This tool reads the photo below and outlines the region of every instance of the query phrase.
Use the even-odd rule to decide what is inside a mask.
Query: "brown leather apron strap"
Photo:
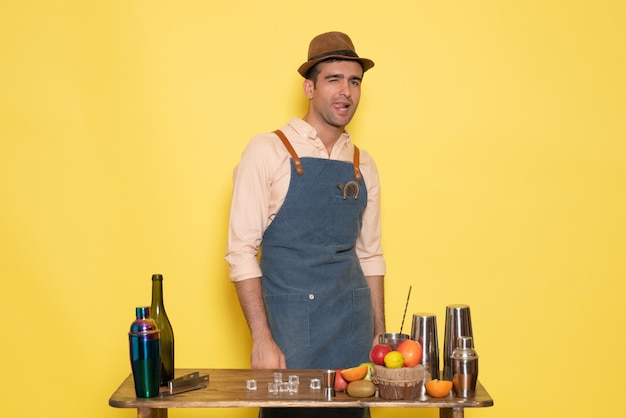
[[[298,175],[303,175],[303,170],[301,162],[297,154],[287,138],[281,130],[277,130],[273,132],[279,137],[290,154],[294,162],[295,168]]]
[[[302,164],[297,154],[291,144],[287,138],[281,130],[275,130],[274,132],[280,139],[288,151],[292,158],[294,162],[295,168],[298,175],[302,175],[303,171]],[[354,154],[353,158],[354,174],[355,180],[360,181],[362,177],[359,166],[360,166],[360,151],[358,147],[354,144]]]
[[[354,146],[354,153],[353,160],[354,172],[355,180],[359,182],[362,178],[362,177],[359,166],[360,166],[360,152],[359,148],[355,145]]]

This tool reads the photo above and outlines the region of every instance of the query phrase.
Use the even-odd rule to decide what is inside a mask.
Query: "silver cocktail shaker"
[[[422,363],[425,369],[430,375],[430,379],[440,380],[439,352],[436,316],[431,313],[417,313],[413,315],[411,335],[411,339],[420,343],[422,347]]]
[[[472,337],[459,337],[457,340],[457,348],[453,351],[452,358],[454,367],[453,384],[455,392],[457,396],[466,398],[475,396],[478,373],[478,355],[476,351],[473,347]]]
[[[452,380],[454,370],[453,365],[452,356],[453,352],[457,346],[457,339],[463,336],[468,337],[473,337],[470,307],[464,304],[455,304],[446,306],[445,330],[443,354],[443,380]]]

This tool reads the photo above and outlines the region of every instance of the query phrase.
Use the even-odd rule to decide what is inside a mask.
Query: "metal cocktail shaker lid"
[[[451,357],[455,360],[464,360],[477,359],[478,355],[476,351],[473,347],[472,337],[468,337],[462,336],[457,339],[457,346],[453,352]]]
[[[145,340],[160,339],[160,331],[156,322],[150,318],[150,307],[136,307],[136,320],[132,322],[129,333],[129,337],[144,337]]]

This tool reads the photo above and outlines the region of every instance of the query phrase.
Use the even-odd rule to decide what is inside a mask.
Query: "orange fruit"
[[[422,357],[422,347],[420,343],[416,341],[408,339],[399,344],[396,350],[402,354],[404,359],[404,366],[409,367],[414,367],[421,363]]]
[[[442,380],[430,380],[425,383],[425,388],[427,393],[432,397],[439,398],[447,396],[450,392],[452,388],[452,381]]]
[[[391,351],[385,355],[384,360],[385,367],[390,368],[401,368],[404,364],[404,359],[403,355],[399,352],[394,350],[395,351]]]
[[[341,373],[343,379],[349,382],[360,380],[365,377],[369,370],[369,365],[361,365],[359,366],[350,368],[342,370]]]

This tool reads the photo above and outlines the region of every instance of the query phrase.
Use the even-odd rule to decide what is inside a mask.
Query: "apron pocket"
[[[370,290],[367,286],[366,288],[358,288],[353,290],[353,307],[352,330],[352,339],[354,343],[362,346],[368,349],[371,349],[373,338],[373,315],[371,301]]]
[[[308,348],[310,344],[309,311],[309,303],[308,295],[302,294],[280,294],[278,295],[264,295],[264,299],[269,325],[272,331],[272,336],[283,352],[287,359]]]
[[[331,208],[331,214],[329,234],[331,242],[349,246],[354,245],[361,229],[361,221],[366,202],[362,200],[357,200],[352,197],[344,199],[340,196],[333,196]]]

